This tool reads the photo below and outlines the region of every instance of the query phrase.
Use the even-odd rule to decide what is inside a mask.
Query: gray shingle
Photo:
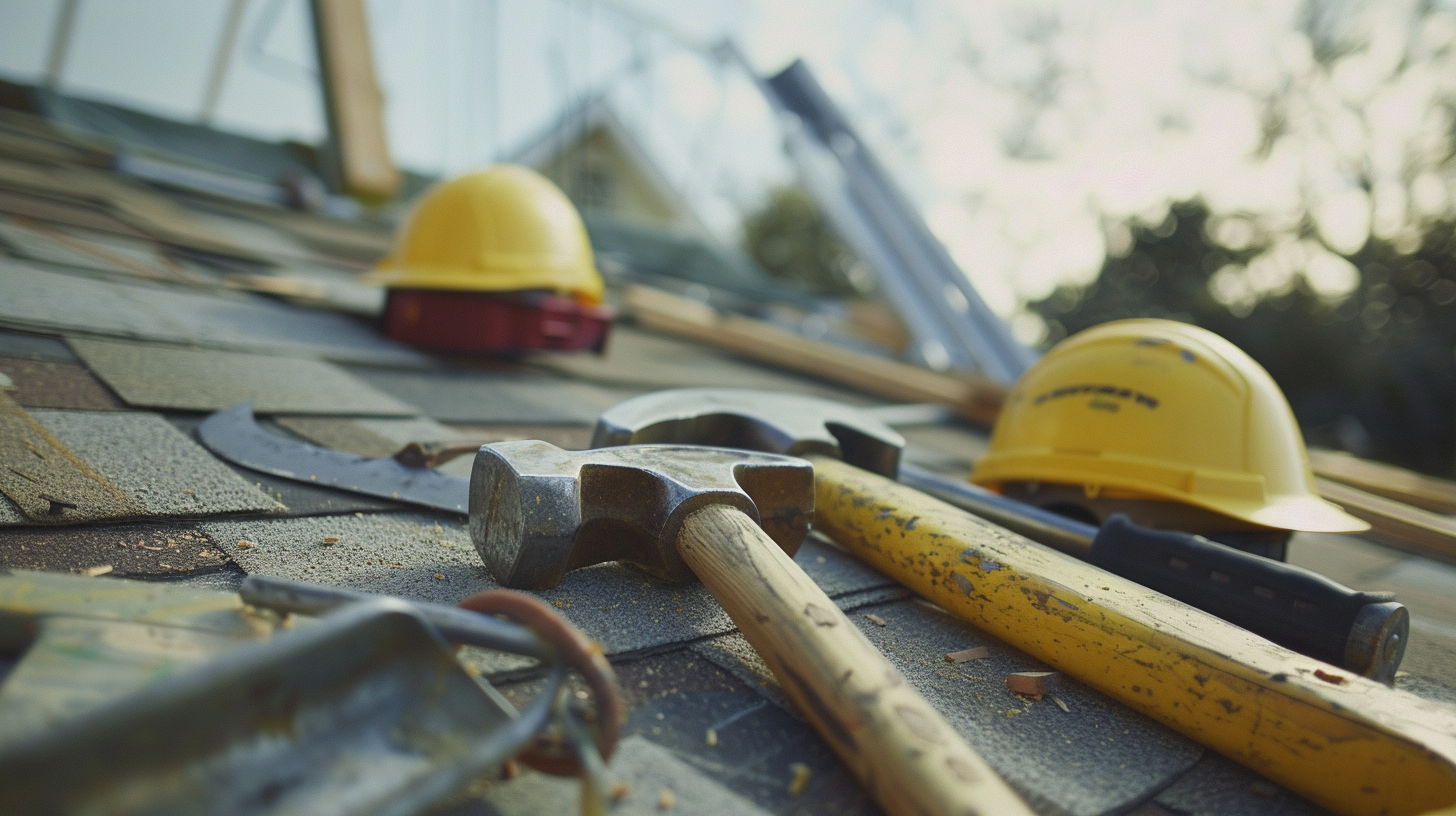
[[[425,415],[442,422],[510,424],[594,424],[601,413],[617,403],[640,394],[642,390],[599,386],[537,374],[492,373],[469,371],[423,372],[354,368],[353,373],[380,390],[420,407]]]
[[[428,364],[428,357],[386,339],[362,321],[335,313],[302,308],[253,295],[173,288],[149,284],[108,281],[44,269],[26,262],[0,257],[0,324],[17,328],[50,330],[254,350],[269,350],[371,364],[417,367]]]
[[[218,410],[246,400],[260,413],[392,415],[414,416],[418,410],[358,380],[336,366],[317,360],[211,349],[189,348],[151,343],[71,337],[66,341],[92,371],[133,406],[196,411]]]
[[[100,475],[132,498],[146,517],[198,517],[230,513],[274,511],[277,503],[229,469],[158,415],[149,413],[91,412],[38,410],[29,413],[38,423]],[[0,524],[27,523],[13,508],[0,505]]]
[[[923,601],[907,600],[860,609],[850,618],[928,700],[1039,813],[1069,816],[1092,816],[1133,806],[1168,786],[1201,758],[1202,747],[1071,679],[1062,680],[1055,693],[1069,708],[1064,712],[1048,697],[1036,702],[1008,692],[1003,678],[1010,672],[1046,670],[1032,658],[984,634]],[[785,697],[737,633],[694,646],[694,650],[745,680],[746,684],[782,704]],[[988,646],[989,657],[960,664],[945,662],[944,654],[982,645]],[[882,628],[863,617],[869,611],[886,622]]]
[[[610,778],[628,786],[625,798],[611,805],[612,816],[659,816],[665,811],[676,816],[767,816],[767,812],[705,776],[667,750],[641,737],[630,737],[622,741],[608,769]],[[553,777],[533,772],[527,772],[516,779],[489,785],[478,796],[489,808],[482,808],[476,803],[461,803],[447,812],[460,816],[479,813],[494,816],[535,816],[539,814],[566,814],[578,812],[582,787],[578,780]],[[663,790],[670,791],[672,805],[666,808],[659,806]]]
[[[419,513],[401,513],[265,520],[209,521],[200,527],[246,571],[452,604],[471,594],[496,587],[471,543],[463,518]],[[701,584],[662,584],[626,566],[606,564],[570,572],[558,587],[537,593],[612,654],[647,651],[732,631],[732,621]],[[890,586],[889,580],[830,546],[810,538],[795,559],[828,594],[865,602],[860,592]],[[517,665],[485,666],[491,672]],[[239,550],[238,541],[245,540],[251,545]],[[338,538],[334,544],[324,544],[325,538]]]

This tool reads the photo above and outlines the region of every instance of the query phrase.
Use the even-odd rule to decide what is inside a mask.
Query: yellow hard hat
[[[1243,351],[1211,331],[1169,320],[1137,319],[1107,323],[1066,338],[1023,375],[1009,395],[995,425],[987,453],[977,464],[970,480],[989,487],[1013,481],[1080,485],[1089,498],[1139,498],[1182,502],[1273,529],[1350,533],[1370,526],[1318,496],[1302,437],[1288,403],[1270,375]]]
[[[498,165],[439,184],[423,196],[400,230],[390,253],[379,263],[370,279],[392,288],[479,291],[549,290],[590,303],[601,303],[604,286],[595,266],[588,236],[577,209],[557,186],[536,171],[517,165]]]

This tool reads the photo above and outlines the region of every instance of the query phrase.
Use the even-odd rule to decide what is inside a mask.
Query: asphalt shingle
[[[240,402],[251,402],[258,413],[389,415],[411,416],[418,410],[358,380],[341,369],[323,361],[280,356],[125,341],[70,337],[67,343],[99,377],[133,406],[181,410],[204,411],[219,410]]]
[[[362,321],[341,314],[307,309],[249,294],[177,288],[141,282],[109,281],[47,269],[16,259],[0,257],[0,325],[21,329],[80,333],[262,351],[274,351],[377,365],[416,367],[428,364],[428,359],[418,352],[384,338]]]
[[[205,522],[201,528],[246,571],[448,604],[453,604],[473,593],[497,587],[473,547],[463,518],[421,513],[358,515],[266,520],[221,520]],[[605,564],[569,572],[558,587],[537,593],[612,654],[648,651],[731,631],[734,625],[702,584],[663,584],[621,564]],[[830,546],[810,538],[795,559],[830,596],[845,596],[855,603],[868,602],[860,593],[890,586],[889,580]],[[489,672],[518,666],[515,662],[485,667]]]
[[[277,509],[277,503],[232,471],[158,415],[149,413],[85,412],[38,410],[30,412],[35,421],[103,478],[128,496],[143,518],[202,517],[221,514],[270,512]],[[0,524],[23,524],[28,522],[12,508],[0,506]]]

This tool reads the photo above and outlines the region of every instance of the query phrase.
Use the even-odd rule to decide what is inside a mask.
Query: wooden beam
[[[1370,523],[1373,535],[1392,546],[1456,564],[1456,521],[1448,517],[1323,478],[1317,478],[1318,489],[1322,496],[1341,505],[1348,512]]]
[[[967,420],[989,425],[999,410],[1006,390],[988,380],[942,374],[905,363],[849,350],[831,343],[815,340],[755,319],[722,313],[703,303],[649,287],[632,285],[624,291],[624,306],[637,321],[647,327],[723,349],[754,359],[851,387],[892,400],[908,402],[934,402],[951,406]]]
[[[1394,466],[1358,458],[1348,453],[1318,449],[1309,449],[1311,464],[1316,475],[1427,510],[1444,514],[1456,513],[1456,485],[1449,481],[1427,476]]]
[[[47,65],[43,78],[43,86],[53,90],[58,87],[67,59],[79,10],[80,0],[62,0],[58,12],[47,61]]]
[[[209,74],[198,119],[201,124],[210,125],[220,104],[222,92],[236,46],[248,0],[230,0],[229,6],[214,54],[213,64]]]
[[[390,160],[383,118],[383,96],[378,84],[369,36],[367,14],[362,0],[311,0],[321,82],[333,151],[332,160],[339,190],[367,201],[382,201],[391,198],[400,186],[401,176]]]

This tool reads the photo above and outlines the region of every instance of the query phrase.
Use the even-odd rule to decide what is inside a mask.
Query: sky
[[[1456,19],[1449,4],[1398,0],[1237,0],[1046,2],[1031,0],[699,0],[367,0],[393,154],[403,166],[450,175],[499,160],[545,133],[553,119],[599,93],[607,98],[720,236],[732,241],[740,215],[793,175],[771,113],[740,68],[706,50],[727,36],[739,43],[755,71],[769,74],[802,57],[904,187],[991,307],[1030,342],[1043,327],[1023,306],[1062,285],[1091,282],[1106,258],[1130,248],[1129,224],[1164,225],[1172,202],[1201,198],[1213,211],[1209,237],[1232,248],[1260,248],[1253,262],[1217,271],[1210,291],[1237,312],[1303,278],[1331,300],[1346,295],[1359,278],[1345,259],[1373,236],[1408,244],[1424,224],[1456,211],[1449,156],[1456,83]],[[84,0],[59,88],[188,120],[199,117],[206,80],[231,0]],[[304,0],[245,0],[242,31],[213,124],[268,138],[320,139],[323,129]],[[43,75],[60,0],[0,0],[0,76],[34,82]]]

